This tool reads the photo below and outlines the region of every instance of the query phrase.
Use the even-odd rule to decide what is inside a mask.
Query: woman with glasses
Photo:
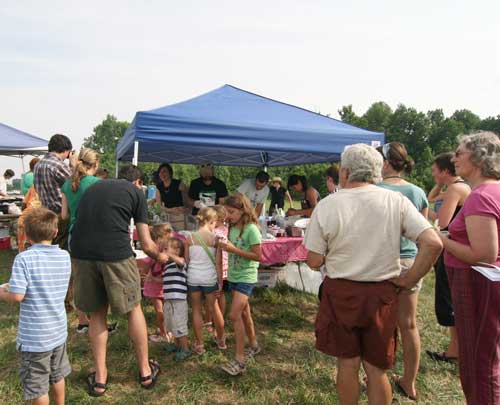
[[[492,132],[479,132],[461,137],[453,162],[455,166],[456,174],[466,179],[472,189],[461,210],[449,226],[449,235],[440,234],[445,250],[445,263],[451,289],[459,347],[459,364],[462,387],[468,404],[500,404],[500,283],[492,281],[474,269],[473,266],[490,267],[495,274],[500,273],[500,138]]]
[[[402,377],[394,375],[393,379],[396,387],[401,394],[413,400],[417,400],[416,379],[419,367],[420,351],[420,337],[416,322],[416,317],[418,298],[422,283],[421,279],[415,286],[409,289],[402,289],[399,295],[398,308],[398,326],[400,330],[402,339],[404,372]],[[378,148],[383,158],[382,175],[384,180],[377,186],[400,193],[407,197],[422,215],[427,219],[428,211],[428,202],[425,192],[419,187],[405,180],[402,175],[411,173],[415,163],[410,158],[404,145],[398,142],[392,142]],[[413,265],[418,251],[416,244],[408,239],[402,237],[400,244],[400,254],[401,276],[405,275]]]
[[[429,218],[433,221],[438,221],[438,226],[441,231],[447,231],[449,223],[456,217],[470,193],[470,188],[461,177],[457,175],[453,161],[454,153],[442,153],[435,158],[432,165],[432,176],[434,177],[436,184],[429,194],[429,200],[434,200],[434,210],[429,212]],[[435,272],[435,311],[438,323],[442,326],[449,328],[450,334],[450,342],[446,351],[435,351],[427,350],[426,352],[433,360],[445,362],[456,362],[458,355],[458,342],[455,325],[455,321],[450,289],[444,263],[444,253],[442,253],[435,264],[434,268]]]

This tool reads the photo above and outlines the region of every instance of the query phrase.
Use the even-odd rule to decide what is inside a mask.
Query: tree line
[[[400,103],[394,111],[386,102],[374,102],[363,115],[357,115],[353,110],[352,105],[343,106],[338,112],[342,121],[365,129],[386,133],[386,142],[399,141],[405,145],[411,158],[415,161],[415,167],[408,180],[429,191],[433,184],[431,168],[433,158],[440,153],[454,151],[457,146],[458,135],[480,130],[488,130],[500,134],[500,116],[483,118],[466,109],[456,111],[447,118],[441,108],[424,113]],[[127,121],[118,121],[114,115],[107,115],[105,119],[94,128],[92,135],[84,140],[84,146],[97,150],[101,155],[101,167],[107,168],[112,176],[115,171],[115,157],[116,147],[129,125]],[[268,168],[270,176],[280,176],[285,184],[290,174],[305,175],[310,183],[319,190],[322,195],[327,194],[324,178],[324,172],[330,163],[322,163]],[[244,178],[254,176],[258,168],[220,166],[216,167],[216,176],[225,182],[230,191],[235,190]],[[173,164],[175,178],[181,179],[187,184],[198,175],[198,170],[194,165]],[[147,183],[151,182],[152,175],[159,163],[139,163],[140,167],[144,171]]]

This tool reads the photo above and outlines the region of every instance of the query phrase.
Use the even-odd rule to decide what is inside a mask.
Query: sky
[[[0,122],[46,139],[55,133],[64,133],[71,138],[75,147],[80,147],[83,141],[109,113],[121,120],[131,122],[136,111],[157,108],[197,96],[227,83],[268,97],[336,117],[341,106],[352,104],[355,112],[362,115],[373,102],[384,101],[395,109],[400,102],[423,112],[441,107],[448,116],[458,109],[469,109],[483,118],[500,114],[500,1],[423,0],[416,2],[382,0],[378,1],[297,0],[211,1],[128,1],[47,1],[2,0],[0,8]],[[0,173],[9,167],[15,169],[17,178],[21,170],[19,159],[0,156]]]

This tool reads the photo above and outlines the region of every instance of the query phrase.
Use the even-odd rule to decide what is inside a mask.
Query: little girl
[[[218,255],[218,260],[216,260],[215,237],[213,233],[217,219],[217,213],[213,208],[207,207],[200,210],[197,216],[199,223],[199,230],[190,235],[186,243],[187,247],[185,257],[188,268],[188,288],[192,310],[192,320],[195,340],[192,346],[193,352],[202,355],[205,351],[203,341],[202,297],[204,294],[213,318],[216,331],[215,341],[219,349],[226,349],[224,333],[224,320],[220,311],[215,305],[216,294],[222,289],[222,281],[221,254]]]
[[[167,342],[171,341],[171,336],[167,331],[165,327],[163,304],[163,284],[162,275],[163,269],[161,264],[151,259],[146,259],[146,264],[149,270],[144,283],[144,289],[143,293],[145,297],[150,299],[153,304],[157,319],[158,330],[156,334],[149,336],[149,340],[154,343]],[[168,242],[173,232],[170,224],[165,223],[151,226],[151,237],[156,243],[160,251],[167,250]]]
[[[231,375],[240,375],[246,370],[246,360],[258,354],[261,350],[257,342],[250,308],[249,299],[256,284],[259,262],[261,258],[261,234],[259,229],[256,225],[257,219],[248,198],[239,193],[231,196],[225,200],[224,205],[227,211],[227,218],[230,224],[229,233],[229,241],[220,240],[218,246],[229,253],[229,264],[228,273],[229,289],[232,293],[232,300],[229,318],[233,324],[235,335],[235,359],[222,366],[223,370]],[[246,333],[251,347],[244,351]]]

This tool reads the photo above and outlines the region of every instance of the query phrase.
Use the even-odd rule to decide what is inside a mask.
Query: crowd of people
[[[462,137],[456,152],[437,155],[431,168],[436,184],[428,196],[422,189],[404,179],[414,166],[403,144],[391,142],[376,149],[364,144],[349,145],[341,156],[340,166],[330,166],[324,175],[329,194],[323,198],[304,176],[290,175],[285,190],[282,179],[261,171],[245,181],[230,195],[224,182],[216,177],[212,162],[200,163],[199,176],[188,185],[175,178],[171,164],[162,163],[153,177],[157,189],[153,200],[169,215],[171,223],[148,225],[148,202],[143,191],[143,173],[134,165],[123,166],[117,179],[108,179],[108,172],[99,168],[99,153],[85,147],[76,155],[69,138],[58,134],[50,139],[47,155],[30,163],[30,172],[24,176],[25,208],[19,222],[20,253],[15,258],[7,290],[0,289],[0,299],[21,303],[17,346],[21,354],[21,378],[25,399],[38,404],[48,403],[49,385],[53,390],[55,403],[64,403],[64,379],[71,371],[66,350],[67,330],[66,305],[75,306],[78,313],[77,333],[88,332],[95,368],[86,381],[90,396],[104,396],[109,378],[106,360],[108,336],[117,326],[107,324],[108,312],[127,315],[129,336],[135,348],[140,384],[144,389],[153,389],[162,368],[157,360],[149,358],[148,341],[163,344],[178,362],[205,353],[204,327],[218,350],[227,350],[225,324],[229,319],[234,331],[234,358],[220,367],[232,376],[244,373],[248,360],[262,351],[257,339],[249,300],[256,285],[262,244],[256,217],[282,209],[289,200],[287,215],[312,217],[303,242],[308,251],[307,264],[312,268],[321,268],[324,276],[315,328],[317,349],[338,358],[337,391],[341,404],[357,403],[359,395],[359,368],[364,365],[369,402],[389,404],[393,396],[387,371],[394,366],[398,328],[401,335],[403,354],[403,375],[392,377],[395,388],[409,399],[418,400],[417,381],[421,348],[416,319],[418,299],[423,277],[434,265],[436,276],[435,308],[439,324],[450,328],[450,343],[446,351],[426,350],[433,360],[459,363],[461,383],[468,403],[500,403],[498,368],[500,286],[470,268],[475,265],[500,266],[500,140],[494,133],[482,132]],[[149,335],[141,303],[143,297],[151,300],[156,316],[156,333]],[[198,230],[187,235],[177,233],[188,210],[197,218]],[[132,219],[143,251],[148,259],[136,260],[129,236]],[[300,209],[294,207],[289,190],[302,194]],[[226,292],[231,293],[231,307],[226,311]],[[193,341],[189,344],[189,323],[193,331]],[[264,208],[270,195],[269,212]]]

